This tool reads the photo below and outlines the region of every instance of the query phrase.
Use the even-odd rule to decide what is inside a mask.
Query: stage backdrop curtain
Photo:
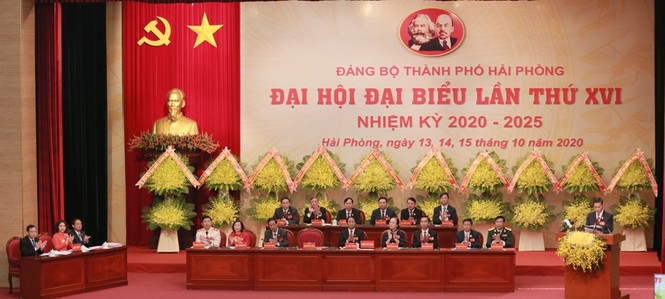
[[[167,91],[175,87],[182,89],[186,95],[185,115],[197,121],[201,133],[208,132],[220,143],[221,148],[228,147],[235,155],[240,153],[239,95],[240,91],[239,3],[183,3],[159,4],[125,1],[123,7],[123,76],[125,137],[127,142],[134,136],[151,129],[153,122],[167,114],[165,102]],[[148,243],[150,235],[141,219],[142,208],[149,206],[152,200],[149,193],[134,186],[146,168],[146,163],[140,162],[137,150],[126,153],[127,214],[127,245],[144,245]],[[157,40],[155,32],[145,32],[144,27],[159,16],[168,21],[171,31],[169,44],[155,47],[144,44],[140,46],[136,43],[144,36],[152,40]],[[200,26],[205,14],[210,25],[224,25],[213,34],[217,48],[206,42],[194,47],[198,35],[187,26]],[[157,27],[162,33],[166,31],[163,23],[159,20]],[[198,206],[209,199],[204,196],[198,196]]]
[[[68,223],[75,218],[83,219],[85,233],[91,236],[91,243],[100,245],[107,240],[107,212],[108,208],[107,167],[107,120],[106,39],[106,5],[102,3],[63,3],[62,8],[62,57],[63,79],[63,115],[65,216]]]
[[[64,190],[63,157],[62,99],[61,36],[61,3],[51,3],[49,4],[36,4],[35,9],[35,29],[36,72],[37,154],[38,224],[40,232],[50,232],[56,220],[64,218]]]

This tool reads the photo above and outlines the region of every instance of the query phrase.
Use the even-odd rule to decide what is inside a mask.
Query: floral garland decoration
[[[615,187],[621,190],[637,191],[638,190],[651,188],[655,196],[658,197],[658,186],[650,166],[653,163],[645,158],[641,149],[637,149],[635,153],[627,160],[623,164],[616,172],[608,188],[608,192],[612,192]]]
[[[254,172],[248,181],[248,186],[252,186],[261,191],[276,195],[280,192],[288,190],[291,192],[295,191],[295,187],[291,179],[293,170],[293,163],[285,157],[281,157],[276,149],[274,147],[258,161],[260,161],[254,168]]]
[[[602,238],[590,233],[582,232],[571,232],[559,240],[559,245],[557,251],[557,255],[563,258],[565,265],[571,267],[576,271],[589,272],[593,272],[601,267],[605,256],[604,250],[606,246]]]
[[[212,220],[212,226],[219,228],[225,225],[231,225],[239,216],[239,207],[230,196],[226,193],[220,193],[214,197],[203,207],[203,211],[204,215],[210,216]]]
[[[555,190],[557,190],[558,183],[550,167],[553,164],[543,156],[534,148],[528,157],[522,157],[512,169],[515,174],[508,190],[510,192],[515,189],[528,195],[535,195],[545,193],[549,190],[551,186],[555,186]]]
[[[614,219],[616,223],[625,228],[636,229],[642,229],[647,227],[654,222],[655,208],[649,207],[647,203],[636,194],[629,194],[631,195],[621,197],[619,205],[615,207]]]
[[[192,218],[196,217],[196,213],[194,211],[194,203],[186,203],[183,198],[168,197],[163,200],[155,201],[151,207],[144,207],[142,217],[144,222],[148,223],[148,229],[153,230],[160,228],[164,230],[177,230],[181,228],[189,231],[193,225]]]
[[[535,196],[528,196],[524,199],[518,198],[515,199],[515,204],[512,209],[513,215],[512,221],[515,226],[529,230],[539,231],[543,229],[554,219],[554,215],[552,213],[554,206],[547,204],[543,196]]]
[[[494,192],[499,187],[503,185],[507,189],[510,185],[504,174],[505,170],[505,160],[500,159],[497,153],[493,151],[491,152],[484,151],[484,152],[479,153],[475,160],[472,160],[469,167],[462,170],[467,173],[464,180],[460,187],[460,191],[463,192],[468,188],[481,192]]]
[[[301,182],[304,188],[312,190],[323,190],[335,188],[345,184],[347,180],[343,173],[345,165],[339,161],[339,157],[333,154],[321,145],[311,155],[303,157],[304,162],[299,163],[296,168],[300,170],[298,174],[293,181],[294,185],[298,186]]]
[[[225,148],[215,160],[211,163],[198,180],[200,184],[205,184],[206,188],[210,190],[217,191],[223,190],[225,192],[233,190],[239,190],[246,186],[247,186],[248,179],[243,168],[228,148]]]
[[[574,228],[576,229],[580,229],[584,227],[586,223],[586,218],[589,213],[593,210],[591,207],[591,202],[589,198],[582,194],[578,194],[573,197],[572,201],[564,202],[562,215],[563,219],[567,219],[571,221]]]
[[[189,193],[189,183],[197,188],[201,186],[191,172],[192,168],[188,165],[188,161],[187,157],[177,155],[173,147],[169,147],[162,155],[149,164],[149,168],[135,185],[141,188],[144,186],[151,192],[159,196],[177,196]]]
[[[494,221],[496,217],[501,215],[507,218],[510,218],[510,211],[509,204],[503,201],[503,197],[501,193],[490,194],[488,191],[479,195],[471,194],[468,199],[464,204],[465,216],[472,219],[474,223],[490,223]]]
[[[454,176],[457,171],[454,167],[448,167],[452,164],[452,160],[443,156],[438,148],[432,148],[418,164],[416,168],[412,172],[412,176],[407,186],[411,190],[414,186],[419,190],[427,191],[430,194],[439,194],[443,192],[446,192],[450,189],[455,189],[459,188]]]
[[[194,135],[174,135],[154,134],[145,130],[138,136],[132,137],[128,144],[130,151],[137,149],[141,150],[162,151],[166,150],[170,146],[178,150],[191,151],[200,150],[209,153],[214,152],[220,145],[212,139],[212,136],[206,133]]]
[[[279,201],[274,198],[269,196],[264,196],[250,202],[251,207],[247,210],[247,214],[255,221],[259,223],[265,223],[268,219],[273,217],[276,209],[280,207]]]
[[[607,189],[601,178],[604,171],[597,162],[591,162],[587,152],[582,152],[576,156],[571,158],[567,165],[563,166],[564,175],[559,181],[559,190],[564,189],[571,193],[576,192],[601,191],[607,194]]]
[[[428,215],[431,217],[433,214],[434,209],[439,206],[440,206],[440,200],[438,196],[418,196],[416,197],[417,201],[417,207],[421,209],[422,210],[424,214]]]
[[[400,189],[404,189],[404,185],[389,159],[384,158],[384,154],[377,149],[375,149],[372,153],[363,159],[354,173],[345,184],[345,189],[353,185],[358,192],[367,192],[371,194],[375,194],[379,192],[384,192],[392,190],[397,185]]]

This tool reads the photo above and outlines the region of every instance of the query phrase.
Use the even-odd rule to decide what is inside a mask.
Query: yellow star
[[[188,25],[188,28],[197,33],[197,38],[193,48],[195,48],[205,41],[211,44],[212,46],[217,47],[213,34],[220,29],[224,25],[210,25],[207,18],[206,14],[204,13],[202,21],[200,26]]]

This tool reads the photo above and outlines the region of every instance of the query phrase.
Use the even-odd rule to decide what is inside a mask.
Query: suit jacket
[[[450,37],[450,44],[451,42],[450,48],[444,48],[439,41],[438,37],[435,37],[421,46],[420,51],[440,51],[449,50],[454,47],[457,41],[457,39],[453,37]]]
[[[285,215],[283,210],[281,207],[276,209],[275,210],[273,217],[275,219],[286,219],[288,223],[288,225],[295,225],[299,224],[300,218],[300,217],[296,208],[290,207],[289,208],[287,212],[287,215]]]
[[[514,237],[511,230],[508,228],[504,227],[501,233],[500,234],[500,238],[505,244],[504,243],[504,248],[513,248],[514,241]],[[497,228],[493,228],[488,231],[486,245],[487,249],[491,247],[491,244],[495,235],[499,234],[499,232],[495,229]]]
[[[413,242],[412,247],[414,248],[418,248],[422,247],[423,240],[421,239],[422,235],[422,229],[418,229],[413,232]],[[428,229],[428,238],[427,243],[433,243],[433,248],[435,249],[439,248],[438,243],[438,236],[437,232],[431,229]]]
[[[287,234],[285,230],[280,228],[278,228],[277,233],[277,241],[276,246],[279,247],[289,247],[289,243]],[[273,235],[272,230],[269,229],[265,231],[264,236],[264,244],[270,241],[273,237],[272,238]]]
[[[395,217],[396,217],[396,213],[391,209],[390,208],[386,208],[386,218],[388,219],[381,219],[381,213],[380,209],[375,209],[372,213],[370,221],[370,225],[375,225],[376,221],[382,220],[387,222],[390,218]]]
[[[37,256],[42,254],[43,253],[41,249],[40,250],[36,250],[28,236],[26,236],[20,240],[20,244],[21,255],[22,257],[31,256]],[[39,242],[38,238],[35,239],[35,244]]]
[[[422,216],[424,216],[424,215],[423,211],[417,208],[415,208],[414,211],[414,217],[415,223],[417,226],[420,222]],[[400,218],[402,220],[409,220],[409,213],[408,209],[403,209],[402,211],[401,209]]]
[[[352,215],[357,224],[364,224],[361,218],[361,215],[360,210],[356,209],[357,208],[352,208]],[[337,212],[336,220],[347,219],[346,210],[344,209],[342,209]]]
[[[72,229],[69,234],[74,237],[72,244],[79,244],[88,245],[89,243],[90,242],[85,242],[84,244],[84,239],[85,233],[82,229],[79,234],[75,234],[77,233]]]
[[[481,242],[480,241],[480,234],[479,232],[472,229],[471,231],[470,229],[470,237],[469,241],[471,244],[471,248],[481,248],[482,246]],[[465,234],[463,230],[458,232],[457,231],[455,239],[456,243],[463,243],[465,238]]]
[[[398,247],[405,247],[406,245],[406,233],[403,231],[397,228],[396,233],[399,237]],[[388,239],[389,231],[391,230],[387,230],[382,233],[381,238],[381,246],[383,247],[387,247],[386,242],[387,244],[389,237]],[[395,240],[392,240],[388,243],[396,243]]]
[[[312,218],[313,219],[321,219],[326,223],[331,223],[331,219],[328,219],[327,214],[327,210],[323,207],[319,207],[321,213],[321,217],[318,217],[312,213],[312,215],[308,216],[309,212],[309,208],[305,208],[305,214],[304,212],[303,222],[306,223],[311,223]]]
[[[607,211],[603,211],[601,216],[602,220],[600,221],[604,222],[604,226],[597,223],[596,220],[596,211],[592,212],[587,215],[586,224],[588,226],[593,226],[597,224],[596,230],[600,231],[605,234],[607,234],[612,233],[613,229],[613,215]]]
[[[344,229],[340,232],[340,234],[338,244],[339,247],[344,247],[348,238],[349,238],[349,229],[348,228]],[[357,241],[354,242],[359,244],[361,240],[364,240],[365,233],[361,230],[356,227],[354,229],[354,236],[357,237]]]
[[[456,212],[456,209],[450,205],[447,205],[447,212],[450,216],[449,215],[449,220],[452,220],[454,226],[458,226],[458,216]],[[433,216],[433,223],[436,224],[442,224],[441,213],[442,208],[440,204],[439,206],[434,209]]]

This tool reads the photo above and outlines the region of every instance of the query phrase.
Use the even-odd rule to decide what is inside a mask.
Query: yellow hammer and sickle
[[[140,46],[145,43],[151,46],[156,46],[154,47],[165,45],[169,45],[170,41],[171,28],[169,22],[165,19],[161,17],[157,16],[158,19],[163,23],[165,28],[164,32],[161,32],[157,27],[157,20],[153,20],[148,23],[144,28],[145,32],[148,33],[152,32],[159,40],[154,40],[148,39],[145,35],[136,43]]]

